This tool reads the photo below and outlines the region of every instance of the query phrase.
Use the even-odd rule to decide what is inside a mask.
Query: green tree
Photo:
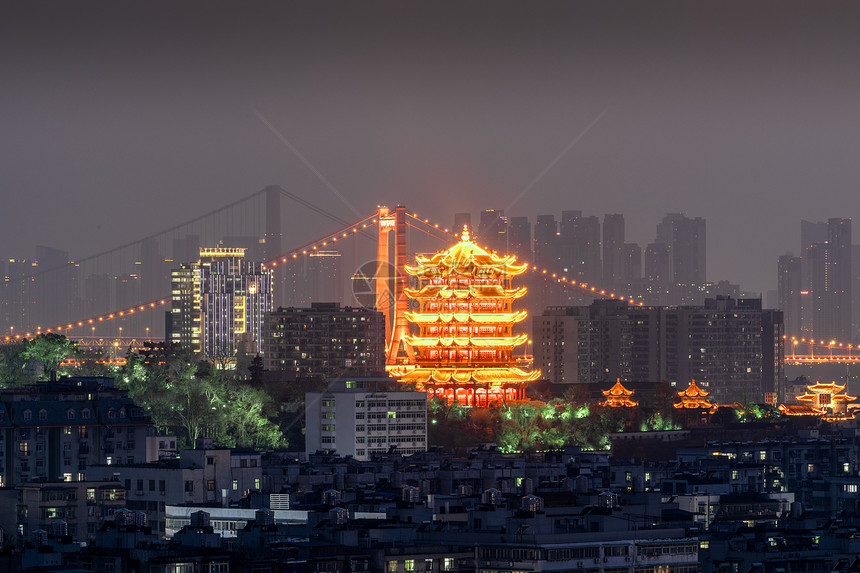
[[[54,333],[46,333],[39,335],[27,342],[27,346],[24,355],[27,359],[35,361],[42,365],[43,371],[46,376],[52,373],[55,375],[60,364],[69,356],[77,352],[78,345],[64,336]]]
[[[182,447],[193,447],[200,438],[212,438],[217,445],[229,447],[285,447],[287,443],[277,423],[278,409],[275,402],[264,389],[251,387],[246,381],[236,379],[234,372],[217,369],[210,361],[198,360],[194,354],[171,344],[149,344],[138,353],[128,353],[126,363],[120,375],[120,385],[128,390],[131,397],[148,411],[158,431],[176,433]]]
[[[4,388],[20,386],[34,381],[34,374],[32,369],[28,367],[28,359],[25,354],[27,347],[27,340],[0,346],[0,387]]]
[[[497,442],[502,451],[509,452],[529,452],[536,451],[540,443],[541,425],[541,407],[543,403],[537,402],[521,401],[519,402],[510,402],[504,405],[500,413],[501,423],[500,429],[497,435]]]
[[[227,402],[223,405],[226,425],[219,434],[223,438],[229,437],[231,446],[267,448],[275,448],[286,447],[287,443],[276,424],[269,420],[267,414],[272,408],[273,404],[271,398],[264,392],[241,383],[233,383],[231,387],[227,389]]]
[[[33,370],[27,366],[27,358],[24,353],[27,349],[27,340],[0,346],[0,387],[4,388],[8,388],[30,383],[34,380]]]

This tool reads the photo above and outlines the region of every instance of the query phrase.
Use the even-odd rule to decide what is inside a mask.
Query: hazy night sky
[[[655,225],[666,212],[681,211],[708,219],[708,280],[728,279],[753,292],[776,288],[776,257],[799,248],[799,220],[859,216],[860,162],[860,4],[828,2],[490,2],[461,3],[273,2],[234,3],[230,8],[208,2],[140,3],[133,7],[102,3],[5,3],[0,13],[0,257],[34,257],[36,243],[63,248],[75,259],[153,233],[271,184],[278,184],[349,218],[354,215],[255,115],[257,109],[363,214],[380,204],[401,204],[450,226],[454,212],[505,208],[508,215],[534,215],[578,208],[591,216],[619,212],[626,216],[628,241],[653,242]],[[514,206],[510,202],[603,111],[604,117]],[[299,243],[330,224],[315,216],[304,216],[300,227],[285,231],[285,246]]]

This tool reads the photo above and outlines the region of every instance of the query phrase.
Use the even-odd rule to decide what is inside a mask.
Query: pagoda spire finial
[[[469,231],[468,226],[467,224],[464,224],[463,231],[461,235],[461,241],[464,242],[469,242],[470,240],[470,235]]]

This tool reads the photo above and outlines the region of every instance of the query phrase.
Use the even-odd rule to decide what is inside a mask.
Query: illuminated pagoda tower
[[[857,401],[857,396],[847,395],[846,386],[833,383],[826,383],[816,382],[815,384],[807,385],[805,393],[794,398],[800,402],[806,403],[799,406],[781,406],[780,408],[786,415],[818,415],[830,420],[837,420],[850,419],[847,409],[848,404]],[[804,409],[804,404],[809,409]]]
[[[631,399],[635,391],[626,389],[621,383],[618,377],[616,384],[608,390],[603,390],[602,392],[605,397],[604,401],[599,404],[605,407],[611,407],[615,408],[620,407],[636,407],[639,403]]]
[[[689,386],[685,390],[676,392],[681,401],[674,404],[674,407],[680,409],[710,409],[715,405],[707,399],[710,393],[702,389],[692,380]]]
[[[465,227],[460,242],[446,251],[429,256],[416,255],[416,266],[405,265],[405,271],[419,280],[418,289],[405,289],[406,296],[418,303],[419,311],[406,313],[407,321],[417,326],[418,334],[404,337],[408,358],[403,360],[404,364],[389,366],[390,373],[405,383],[413,383],[430,394],[466,405],[487,406],[491,401],[522,399],[526,385],[540,377],[540,371],[529,371],[519,368],[513,350],[527,342],[527,334],[513,335],[513,326],[526,318],[526,311],[513,309],[513,302],[526,294],[526,287],[512,287],[512,278],[527,270],[527,264],[518,264],[513,256],[501,256],[487,251],[470,241],[469,230]]]

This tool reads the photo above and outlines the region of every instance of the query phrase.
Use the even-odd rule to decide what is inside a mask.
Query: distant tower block
[[[391,375],[450,401],[456,400],[465,405],[485,406],[496,400],[522,399],[527,384],[540,377],[540,371],[527,371],[519,368],[513,350],[527,342],[527,334],[512,334],[513,325],[526,319],[526,311],[512,309],[513,302],[526,294],[526,287],[512,287],[512,278],[524,272],[528,265],[516,263],[515,257],[492,254],[470,241],[468,229],[464,229],[461,241],[446,251],[430,256],[417,255],[417,265],[404,267],[405,272],[418,278],[419,289],[405,289],[406,296],[417,301],[420,306],[419,312],[405,312],[405,317],[419,328],[418,336],[407,335],[403,337],[407,352],[411,349],[415,357],[395,356],[397,364],[388,367]]]

